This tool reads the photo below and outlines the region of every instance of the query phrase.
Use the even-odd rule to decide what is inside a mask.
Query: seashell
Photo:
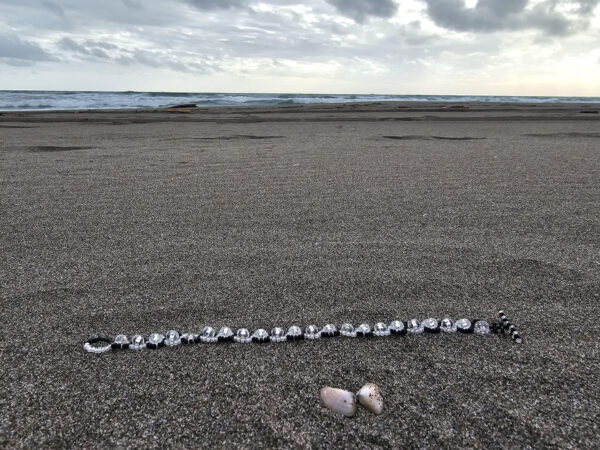
[[[371,383],[367,383],[360,389],[356,395],[360,404],[368,410],[377,415],[381,414],[383,410],[383,397],[380,390],[377,385]]]
[[[319,393],[321,401],[327,408],[333,411],[345,415],[343,416],[351,417],[356,413],[356,399],[354,394],[348,391],[336,388],[328,387],[322,387]]]

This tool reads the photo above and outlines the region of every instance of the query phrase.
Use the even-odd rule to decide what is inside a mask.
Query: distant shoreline
[[[0,127],[3,123],[34,122],[146,123],[155,122],[218,122],[241,123],[279,122],[346,122],[417,121],[421,122],[452,121],[552,121],[562,120],[593,121],[600,121],[600,104],[588,103],[527,103],[465,102],[393,102],[366,102],[315,104],[241,106],[161,108],[101,109],[4,111],[0,111]]]

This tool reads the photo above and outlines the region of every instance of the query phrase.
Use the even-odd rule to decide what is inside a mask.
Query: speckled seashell
[[[383,410],[383,397],[380,390],[377,385],[371,383],[367,383],[359,390],[356,396],[361,405],[370,411],[377,415],[381,414]]]
[[[320,399],[324,406],[333,411],[348,417],[352,417],[356,411],[356,402],[355,395],[351,392],[340,389],[329,387],[323,387],[320,391]]]

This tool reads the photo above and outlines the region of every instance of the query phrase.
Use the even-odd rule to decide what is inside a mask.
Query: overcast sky
[[[0,89],[181,91],[196,92],[264,92],[426,94],[558,95],[600,96],[600,0],[162,0],[0,0]]]

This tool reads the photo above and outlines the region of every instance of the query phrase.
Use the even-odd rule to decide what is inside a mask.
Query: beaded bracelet
[[[293,341],[304,339],[312,340],[337,336],[354,337],[368,337],[372,336],[381,337],[393,335],[432,333],[458,333],[485,335],[491,333],[508,332],[515,343],[521,344],[523,341],[515,327],[502,310],[499,313],[500,321],[473,320],[464,318],[455,321],[447,317],[442,319],[428,318],[421,322],[415,318],[405,322],[396,320],[387,325],[383,322],[376,323],[372,328],[368,323],[364,323],[355,328],[351,323],[344,323],[338,330],[334,324],[328,324],[319,329],[316,325],[309,325],[303,330],[297,326],[291,326],[286,332],[283,328],[277,327],[273,328],[270,333],[263,329],[258,329],[252,333],[247,328],[240,328],[234,333],[230,327],[222,327],[218,331],[207,325],[199,334],[193,333],[181,333],[172,329],[164,335],[159,333],[152,333],[146,338],[141,335],[135,335],[130,339],[125,335],[121,334],[112,339],[108,336],[102,335],[92,336],[84,345],[85,350],[92,353],[103,353],[110,350],[129,349],[135,350],[150,349],[156,349],[165,346],[172,347],[180,344],[213,343],[219,342],[258,343]],[[93,344],[105,344],[98,346]]]

